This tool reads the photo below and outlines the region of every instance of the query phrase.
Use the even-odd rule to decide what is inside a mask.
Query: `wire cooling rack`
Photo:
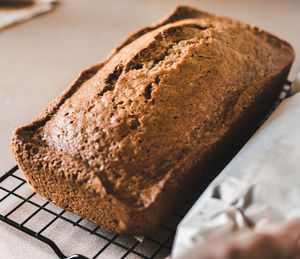
[[[142,242],[138,241],[133,237],[111,233],[69,212],[59,208],[46,200],[34,192],[25,181],[18,167],[19,166],[15,166],[0,178],[0,220],[43,242],[51,247],[55,253],[60,258],[106,258],[110,257],[115,258],[164,258],[170,254],[171,249],[176,228],[179,222],[191,206],[192,202],[186,204],[176,212],[171,215],[166,222],[159,227],[156,231],[146,236]]]
[[[145,237],[141,243],[132,237],[111,233],[94,224],[90,223],[79,217],[50,203],[34,192],[25,181],[18,167],[14,166],[0,178],[0,220],[38,240],[50,246],[59,258],[79,259],[94,258],[164,258],[170,254],[177,225],[193,204],[193,202],[187,202],[177,211],[170,216],[165,223],[160,226],[156,231]],[[287,81],[283,90],[274,108],[285,98],[292,82]]]

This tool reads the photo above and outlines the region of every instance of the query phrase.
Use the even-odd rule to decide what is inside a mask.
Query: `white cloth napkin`
[[[194,205],[178,226],[172,253],[172,258],[180,258],[187,250],[196,245],[204,242],[209,238],[228,234],[237,230],[251,227],[262,218],[287,219],[300,216],[300,117],[300,92],[282,102],[279,106],[258,131],[212,183]],[[292,85],[290,93],[294,94],[300,90],[300,73]]]
[[[2,0],[0,0],[0,25],[0,29],[11,25],[16,23],[23,22],[32,18],[33,17],[38,15],[49,11],[53,9],[53,4],[57,1],[53,0],[33,0],[34,4],[30,5],[28,3],[28,7],[25,3],[23,8],[20,7],[16,8],[7,8],[7,4],[3,5],[1,5]],[[5,3],[9,2],[9,0],[5,0]],[[20,0],[11,0],[14,1],[22,1]]]

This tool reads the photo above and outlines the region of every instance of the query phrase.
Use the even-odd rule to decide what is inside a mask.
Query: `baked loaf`
[[[212,15],[193,8],[178,6],[172,14],[156,25],[144,28],[130,36],[103,62],[83,71],[75,82],[34,120],[27,125],[16,129],[12,138],[12,149],[25,178],[35,191],[59,206],[114,232],[141,235],[151,231],[161,223],[162,219],[185,199],[193,188],[214,173],[216,167],[230,157],[236,148],[271,107],[281,91],[294,57],[293,49],[289,44],[257,28],[228,18]]]

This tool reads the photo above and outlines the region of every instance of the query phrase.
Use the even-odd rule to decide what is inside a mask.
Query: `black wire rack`
[[[76,258],[80,259],[93,258],[106,258],[110,257],[117,258],[164,258],[170,254],[177,225],[193,204],[192,201],[185,204],[168,218],[166,222],[155,231],[149,235],[144,237],[142,242],[132,237],[111,233],[65,210],[61,209],[44,199],[33,191],[26,182],[21,173],[17,165],[10,169],[10,170],[0,177],[0,220],[38,240],[51,247],[55,254],[60,258]],[[292,82],[287,81],[284,88],[275,105],[274,110],[286,96]]]
[[[108,257],[110,254],[114,258],[164,258],[170,254],[176,228],[179,222],[191,206],[192,202],[186,204],[170,216],[167,221],[163,224],[154,232],[144,237],[142,243],[133,237],[111,233],[65,210],[59,208],[32,191],[20,172],[18,166],[14,166],[0,178],[0,220],[43,242],[51,247],[55,253],[60,258],[97,258]],[[73,251],[64,250],[64,246],[69,246],[72,242]],[[81,252],[77,253],[80,248]]]

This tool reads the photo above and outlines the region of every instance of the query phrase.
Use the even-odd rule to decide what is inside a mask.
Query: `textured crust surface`
[[[194,185],[212,176],[240,145],[253,127],[270,108],[280,92],[294,57],[293,49],[289,44],[257,28],[228,18],[216,16],[187,7],[177,7],[172,14],[156,25],[142,29],[131,36],[111,53],[105,61],[82,72],[78,79],[59,97],[55,100],[34,120],[27,125],[15,130],[12,140],[12,150],[29,184],[39,193],[54,203],[112,231],[140,235],[153,230],[170,211],[192,190]]]

